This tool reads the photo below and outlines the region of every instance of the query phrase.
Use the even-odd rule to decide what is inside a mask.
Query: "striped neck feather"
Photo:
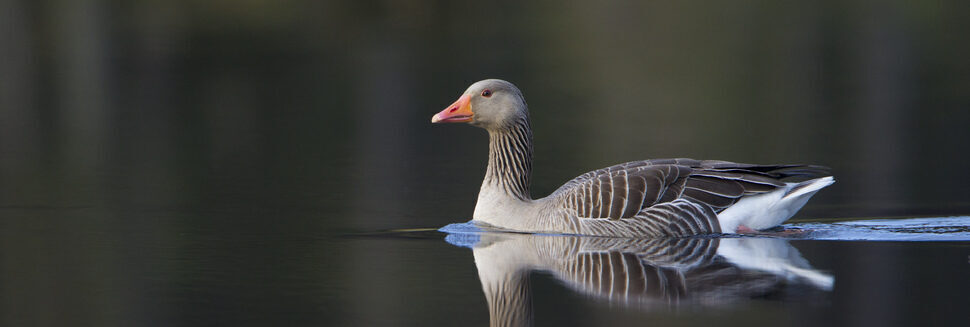
[[[530,189],[533,151],[531,126],[527,117],[521,117],[504,129],[489,130],[490,139],[488,164],[485,178],[482,187],[497,187],[509,195],[520,200],[531,200]]]

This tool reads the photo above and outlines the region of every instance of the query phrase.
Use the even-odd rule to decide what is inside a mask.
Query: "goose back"
[[[738,202],[742,197],[774,191],[786,185],[785,179],[794,178],[810,178],[825,175],[828,171],[824,167],[804,165],[757,165],[719,161],[686,159],[681,158],[637,161],[625,163],[589,172],[568,182],[550,196],[585,225],[583,232],[599,235],[631,234],[625,236],[659,235],[681,236],[721,232],[716,217],[718,213]]]

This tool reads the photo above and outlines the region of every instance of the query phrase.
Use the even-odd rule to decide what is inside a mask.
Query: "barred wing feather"
[[[756,165],[717,161],[705,161],[689,159],[661,159],[630,162],[589,172],[568,182],[553,194],[569,209],[575,211],[577,217],[620,220],[642,216],[648,208],[680,199],[708,206],[715,214],[734,204],[743,196],[769,192],[784,186],[783,179],[794,177],[813,177],[828,173],[825,167],[802,165]]]

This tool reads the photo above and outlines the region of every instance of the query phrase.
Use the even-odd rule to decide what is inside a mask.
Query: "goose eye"
[[[492,95],[492,91],[491,91],[487,89],[483,91],[482,91],[481,95],[484,97],[490,97]]]

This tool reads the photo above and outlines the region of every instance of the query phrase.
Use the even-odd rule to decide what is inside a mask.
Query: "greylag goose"
[[[473,83],[454,103],[432,117],[432,123],[466,123],[485,129],[489,134],[489,159],[473,216],[473,222],[512,231],[622,237],[676,237],[702,234],[746,232],[774,227],[791,217],[818,191],[834,182],[826,167],[803,165],[758,165],[709,160],[677,159],[660,159],[628,162],[586,173],[568,182],[545,198],[532,199],[530,189],[533,149],[531,127],[526,102],[519,89],[508,81],[489,79]],[[803,180],[799,182],[786,182],[791,179]]]

